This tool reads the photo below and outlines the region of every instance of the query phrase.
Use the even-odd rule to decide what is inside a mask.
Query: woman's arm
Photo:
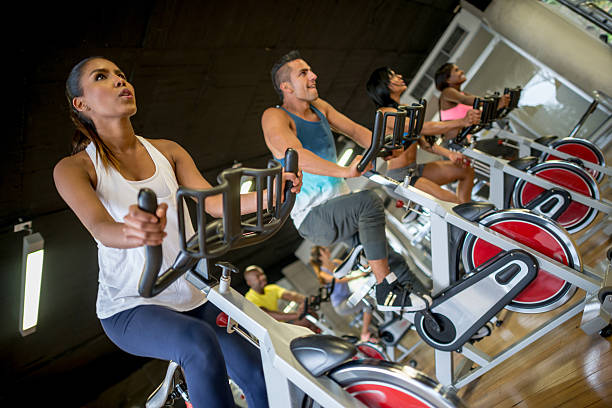
[[[455,164],[465,168],[466,165],[465,160],[465,156],[458,152],[447,149],[437,144],[430,145],[422,136],[418,142],[420,147],[429,152],[435,154],[442,156],[447,158]]]
[[[334,278],[333,275],[321,270],[320,273],[321,278],[325,281],[325,285],[330,283],[335,279],[336,283],[345,283],[362,277],[366,275],[364,273],[350,276],[347,276],[342,278]]]
[[[174,142],[166,140],[158,140],[157,142],[163,150],[167,151],[175,167],[176,176],[179,185],[194,189],[207,189],[212,188],[211,184],[202,176],[188,152],[178,144]],[[223,213],[223,206],[222,195],[220,194],[206,198],[206,211],[212,216],[218,218],[222,217]],[[254,213],[257,207],[257,195],[255,191],[250,193],[241,195],[241,209],[243,214]],[[292,191],[298,193],[301,187],[301,171],[297,175],[290,173],[283,173],[283,186],[285,180],[290,180],[293,184]],[[264,200],[264,205],[267,205],[267,200]]]
[[[155,216],[139,209],[137,205],[130,206],[129,212],[124,218],[124,223],[115,221],[104,207],[96,195],[92,182],[92,177],[95,177],[95,171],[85,152],[62,159],[55,167],[53,174],[56,187],[61,197],[74,212],[92,236],[106,246],[116,248],[132,248],[144,245],[159,245],[166,234],[164,230],[166,222],[166,203],[158,206]]]

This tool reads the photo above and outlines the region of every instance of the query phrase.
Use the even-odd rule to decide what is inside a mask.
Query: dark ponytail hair
[[[442,91],[449,86],[447,80],[449,79],[454,63],[450,62],[447,62],[437,69],[434,76],[436,89]]]
[[[393,73],[389,67],[382,67],[375,70],[371,75],[366,84],[367,93],[375,104],[377,108],[386,107],[397,107],[398,103],[391,98],[389,90],[390,77]]]
[[[70,111],[70,118],[76,129],[72,139],[72,150],[71,154],[75,154],[85,149],[90,143],[94,143],[96,149],[104,167],[112,166],[118,169],[118,161],[114,154],[102,140],[99,136],[92,120],[88,118],[80,112],[74,107],[72,102],[75,97],[79,97],[83,95],[83,91],[81,83],[83,72],[83,68],[86,63],[94,59],[106,59],[102,57],[94,56],[96,57],[89,57],[81,61],[73,67],[67,79],[65,91]]]

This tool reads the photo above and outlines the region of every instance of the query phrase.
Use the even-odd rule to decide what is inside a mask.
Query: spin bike
[[[474,103],[474,108],[482,108],[481,123],[462,130],[450,146],[471,159],[476,173],[489,179],[489,200],[499,208],[525,208],[556,220],[571,234],[581,231],[591,224],[600,212],[606,215],[600,226],[604,225],[612,212],[612,203],[601,198],[597,182],[590,173],[575,162],[562,160],[552,160],[541,162],[537,157],[525,157],[510,161],[487,154],[465,143],[467,134],[475,134],[489,125],[495,120],[495,98],[477,98]]]
[[[490,146],[504,146],[517,153],[519,157],[534,156],[539,158],[540,162],[552,160],[565,160],[578,164],[593,176],[597,183],[601,184],[606,175],[612,177],[612,170],[606,167],[605,157],[597,145],[589,140],[575,137],[578,132],[587,119],[595,110],[600,103],[606,101],[605,95],[600,92],[595,92],[595,97],[568,137],[563,138],[553,135],[544,136],[534,139],[522,136],[510,131],[510,124],[504,115],[498,115],[495,119],[497,127],[487,126],[481,139],[476,142],[476,148],[496,156],[494,147],[491,152],[479,146],[484,143]],[[508,108],[509,112],[518,106],[511,103]],[[604,103],[609,109],[612,107]],[[517,97],[520,98],[520,91]]]
[[[497,210],[493,204],[473,202],[457,205],[439,200],[409,185],[409,179],[401,183],[378,173],[373,162],[373,169],[364,174],[371,182],[393,189],[395,196],[414,202],[429,210],[431,222],[433,302],[427,309],[405,317],[413,321],[420,338],[435,349],[436,378],[443,384],[459,388],[474,380],[582,311],[587,303],[598,297],[598,292],[606,286],[604,279],[584,266],[572,240],[565,230],[554,220],[526,209]],[[504,308],[519,312],[530,313],[555,309],[572,297],[577,287],[583,289],[586,294],[550,318],[546,323],[525,336],[495,356],[489,356],[468,341],[474,334]],[[377,113],[372,143],[359,166],[362,170],[382,151],[401,147],[402,140],[386,141],[383,135],[384,125],[387,116],[395,116],[396,126],[402,126],[408,112],[416,120],[424,115],[424,106],[412,104],[414,106],[399,106],[397,112]],[[453,355],[456,351],[465,357],[455,371]],[[595,325],[610,324],[602,319]],[[418,134],[409,134],[404,137],[418,137]]]
[[[440,386],[433,380],[412,368],[380,360],[352,360],[357,352],[355,346],[348,341],[334,336],[314,335],[306,328],[279,322],[230,287],[231,275],[238,272],[237,268],[226,262],[212,263],[212,259],[220,257],[228,251],[263,242],[277,232],[287,219],[295,199],[289,184],[285,190],[283,203],[280,194],[273,198],[273,184],[277,192],[281,190],[281,165],[272,160],[267,169],[238,168],[225,170],[218,176],[219,186],[206,190],[196,190],[180,187],[177,192],[179,232],[181,251],[170,268],[160,273],[161,247],[146,247],[146,260],[139,287],[139,293],[145,297],[155,296],[177,279],[182,277],[206,294],[208,300],[228,315],[227,330],[243,335],[253,344],[259,347],[270,407],[320,406],[336,408],[373,406],[378,407],[459,407],[464,406],[452,390]],[[254,216],[241,218],[240,201],[240,178],[244,175],[255,177],[257,192],[257,210]],[[223,197],[223,219],[207,223],[205,213],[205,198],[219,194]],[[197,204],[197,233],[189,239],[185,236],[185,199],[194,199]],[[139,207],[152,213],[157,206],[153,191],[141,190],[138,199]],[[285,158],[288,171],[297,172],[297,153],[290,149]],[[163,395],[150,397],[156,401],[165,401],[165,394],[171,387],[163,384],[158,390]],[[263,188],[267,184],[266,211],[264,205]],[[218,267],[222,270],[218,279]]]

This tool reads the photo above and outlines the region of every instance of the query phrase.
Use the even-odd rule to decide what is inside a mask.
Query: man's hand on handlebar
[[[154,215],[139,208],[137,204],[131,205],[128,213],[124,218],[124,225],[122,230],[126,241],[129,245],[136,247],[144,245],[156,246],[161,244],[163,239],[168,234],[164,232],[167,221],[166,212],[168,207],[166,203],[159,204]]]
[[[359,171],[357,167],[362,158],[362,156],[361,155],[357,155],[353,160],[348,168],[347,166],[346,169],[346,173],[345,178],[349,178],[358,177],[372,168],[372,163],[369,163],[366,167],[362,172]]]
[[[297,174],[297,175],[291,172],[283,172],[282,175],[282,185],[284,186],[286,181],[290,181],[294,184],[293,185],[291,189],[291,192],[296,193],[296,194],[300,192],[302,185],[302,172],[300,169]]]
[[[481,115],[481,110],[477,109],[471,109],[469,110],[468,110],[464,118],[463,119],[464,123],[464,127],[468,127],[480,123]]]
[[[298,318],[299,319],[303,318],[304,313],[305,315],[306,305],[306,299],[302,302],[300,302],[298,307],[296,311]]]

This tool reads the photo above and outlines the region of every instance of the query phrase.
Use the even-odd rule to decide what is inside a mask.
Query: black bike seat
[[[525,171],[533,166],[539,162],[539,158],[532,156],[527,156],[510,161],[508,164],[509,165],[520,170]]]
[[[363,249],[363,245],[359,244],[352,249],[348,255],[342,262],[342,263],[335,268],[333,272],[334,277],[341,278],[345,276],[352,271],[354,266],[358,260],[360,254]]]
[[[314,376],[319,376],[344,363],[350,361],[357,352],[356,346],[349,341],[335,336],[327,335],[310,335],[291,340],[290,347],[293,354],[303,367]]]
[[[554,135],[545,135],[547,136],[543,136],[534,140],[535,143],[538,143],[547,146],[554,141],[558,139],[558,136]]]
[[[474,221],[478,219],[482,215],[494,209],[495,207],[492,203],[478,202],[469,202],[467,203],[459,204],[453,207],[453,211],[460,216],[470,221]]]

